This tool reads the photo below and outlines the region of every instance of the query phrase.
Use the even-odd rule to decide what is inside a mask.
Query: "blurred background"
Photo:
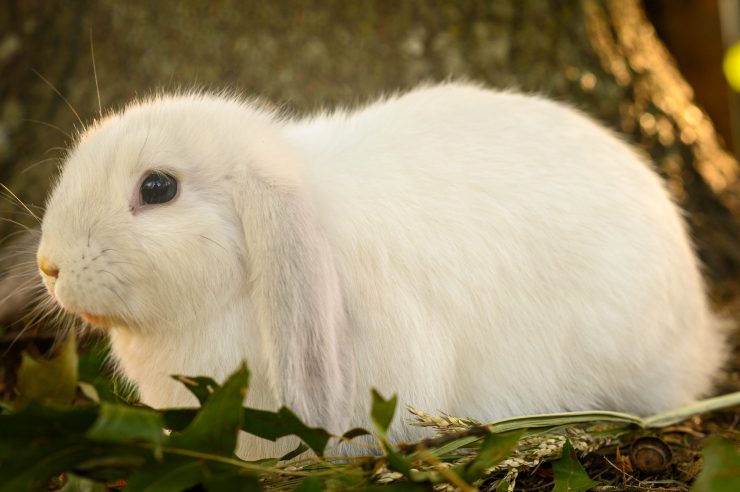
[[[175,2],[140,0],[0,0],[0,405],[13,399],[23,351],[48,353],[65,325],[37,302],[46,296],[36,269],[35,254],[39,216],[59,166],[77,131],[109,109],[118,109],[133,98],[157,92],[196,88],[237,90],[247,96],[260,96],[296,115],[337,106],[358,106],[384,93],[411,88],[422,82],[469,79],[492,87],[538,93],[575,106],[618,133],[647,155],[686,214],[716,308],[735,319],[732,356],[716,392],[740,391],[740,227],[740,0],[250,0],[191,0]],[[684,450],[669,480],[652,482],[662,490],[689,490],[676,480],[687,483],[698,473],[698,437],[723,432],[737,442],[739,410],[723,415],[695,417],[677,434]],[[80,379],[118,394],[107,359],[104,338],[88,334],[80,343]]]
[[[676,200],[685,208],[717,305],[728,307],[737,296],[740,273],[740,174],[735,156],[740,150],[740,108],[738,96],[727,84],[740,71],[740,61],[726,55],[740,38],[740,0],[596,0],[396,1],[286,0],[265,2],[228,0],[174,2],[1,0],[0,15],[0,180],[39,216],[54,175],[76,131],[98,116],[99,107],[116,109],[139,95],[190,88],[235,89],[249,96],[261,96],[297,114],[337,105],[356,106],[386,92],[410,88],[421,82],[461,78],[479,81],[493,87],[535,92],[571,103],[621,134],[650,155]],[[34,275],[32,240],[13,244],[17,232],[36,223],[7,191],[0,203],[0,240],[7,253],[0,260],[0,313],[0,324],[15,322],[26,304],[15,296],[23,264],[27,275]]]

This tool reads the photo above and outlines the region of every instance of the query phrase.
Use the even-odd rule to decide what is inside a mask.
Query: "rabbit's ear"
[[[270,179],[248,179],[248,190],[242,188],[236,201],[240,211],[249,261],[252,297],[261,333],[267,345],[271,375],[284,404],[315,425],[345,425],[350,415],[353,381],[352,350],[346,335],[346,317],[337,274],[329,245],[315,220],[313,211],[299,186],[273,183]],[[337,432],[345,429],[330,429]]]

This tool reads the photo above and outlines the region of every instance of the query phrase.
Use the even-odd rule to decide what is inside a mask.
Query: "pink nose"
[[[40,258],[38,263],[41,271],[46,275],[53,278],[58,278],[59,273],[59,269],[51,264],[44,258]]]

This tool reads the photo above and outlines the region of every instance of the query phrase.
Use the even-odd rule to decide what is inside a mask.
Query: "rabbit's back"
[[[682,219],[655,173],[622,141],[581,114],[549,100],[452,84],[422,89],[353,114],[337,114],[289,124],[283,131],[305,158],[305,182],[320,223],[333,250],[350,321],[358,384],[358,415],[365,415],[369,386],[400,393],[400,400],[428,410],[440,410],[485,420],[529,413],[608,407],[645,414],[683,403],[706,393],[721,356],[721,339],[706,303],[702,280]]]

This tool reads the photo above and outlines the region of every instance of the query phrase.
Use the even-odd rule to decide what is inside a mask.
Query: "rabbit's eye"
[[[174,198],[177,193],[177,180],[172,176],[162,172],[150,172],[143,181],[140,188],[141,204],[159,204],[168,202]]]

